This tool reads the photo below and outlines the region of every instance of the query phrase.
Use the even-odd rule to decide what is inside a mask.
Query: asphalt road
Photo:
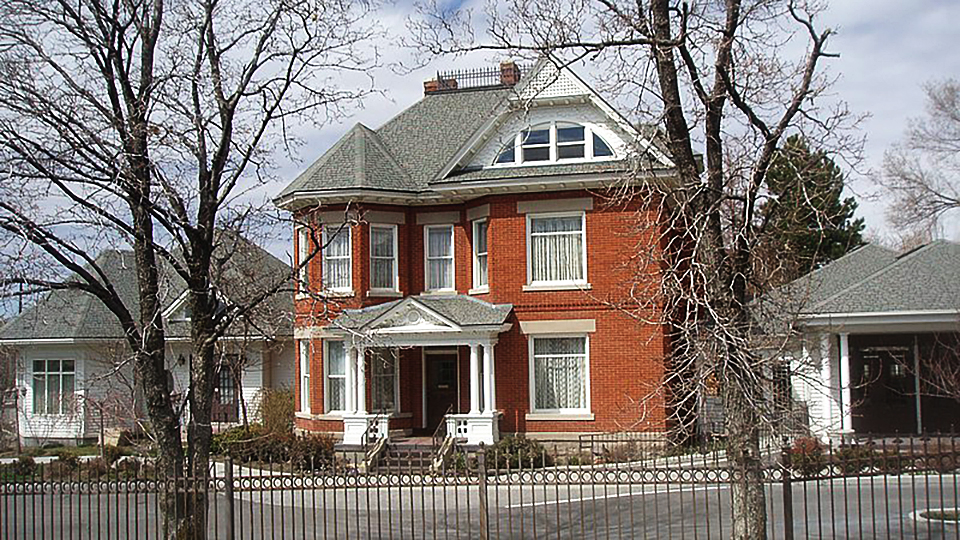
[[[489,486],[486,500],[491,538],[702,539],[727,537],[730,529],[729,489],[721,485],[583,485]],[[480,493],[476,486],[416,486],[372,489],[350,487],[320,490],[289,489],[236,493],[233,506],[235,538],[265,539],[438,538],[480,538]],[[956,507],[960,485],[955,475],[939,476],[872,477],[793,484],[794,538],[858,539],[863,538],[960,539],[960,527],[913,519],[910,514],[918,509]],[[0,538],[85,538],[132,539],[160,537],[156,496],[151,494],[71,495],[50,494],[29,496],[3,496],[0,506]],[[784,511],[781,485],[767,485],[770,539],[784,539]],[[220,493],[210,515],[211,538],[227,538],[227,499]]]

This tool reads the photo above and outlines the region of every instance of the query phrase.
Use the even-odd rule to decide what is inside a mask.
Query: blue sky
[[[960,18],[960,3],[955,0],[835,0],[819,22],[836,30],[830,49],[842,55],[829,63],[830,73],[839,76],[834,89],[838,98],[846,101],[854,112],[870,114],[861,126],[867,138],[864,162],[858,171],[850,171],[849,191],[856,196],[869,230],[888,237],[892,232],[884,220],[885,201],[870,197],[878,192],[873,179],[879,173],[884,151],[901,137],[909,119],[923,114],[923,83],[929,80],[960,76],[960,35],[956,25]],[[361,109],[341,123],[299,133],[306,142],[295,162],[282,159],[278,162],[281,179],[264,190],[263,196],[271,196],[331,145],[357,121],[374,129],[421,97],[422,81],[439,69],[468,68],[497,61],[498,56],[476,55],[466,57],[439,59],[426,68],[401,76],[386,67],[376,73],[377,84],[385,93],[370,97]],[[381,22],[391,33],[403,33],[405,18],[413,11],[410,4],[399,2],[382,13]],[[395,46],[395,38],[387,37],[379,44],[386,64],[403,59],[410,53]],[[944,231],[946,237],[960,241],[960,226],[951,222]],[[474,4],[472,0],[451,0],[443,4],[445,8]],[[272,246],[274,252],[290,251],[287,247]],[[589,82],[589,73],[582,73]]]

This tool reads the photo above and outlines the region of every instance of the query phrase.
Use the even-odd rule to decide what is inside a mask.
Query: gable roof
[[[664,145],[655,142],[659,132],[634,127],[568,68],[558,69],[552,62],[541,60],[523,76],[515,88],[493,87],[470,88],[429,94],[374,131],[359,123],[277,195],[275,203],[285,205],[300,197],[336,196],[355,191],[385,192],[391,196],[417,199],[421,196],[436,198],[440,193],[435,187],[476,180],[511,178],[520,180],[546,176],[619,173],[637,170],[630,157],[607,162],[521,166],[503,166],[480,170],[464,168],[463,157],[476,148],[495,130],[499,120],[523,105],[518,100],[542,103],[558,99],[562,102],[578,99],[598,107],[620,131],[638,142],[643,170],[672,168],[672,163],[663,151]]]
[[[831,274],[843,277],[835,278],[836,282],[847,281],[841,285],[824,288],[824,294],[819,295],[803,312],[808,314],[863,313],[954,311],[960,312],[960,244],[938,240],[895,258],[871,272],[869,267],[861,267],[859,280],[852,280],[852,269],[841,268]],[[879,264],[887,258],[887,254],[877,254],[875,264]]]
[[[0,328],[0,340],[30,340],[73,339],[111,340],[123,338],[122,330],[114,315],[94,296],[83,291],[66,289],[51,291],[41,296],[38,301]],[[227,261],[220,267],[214,269],[214,280],[220,293],[235,301],[242,302],[266,287],[275,284],[289,274],[290,267],[267,252],[240,236],[221,233],[215,259]],[[292,335],[292,297],[281,293],[272,296],[262,303],[248,321],[239,321],[230,328],[229,335],[256,335],[281,336]],[[95,260],[115,288],[128,310],[136,316],[139,311],[139,295],[133,251],[112,249],[101,252]],[[167,264],[161,264],[161,301],[166,312],[185,292],[185,283]],[[167,336],[173,338],[187,338],[190,334],[189,322],[167,321],[165,328]],[[249,333],[243,330],[244,323],[250,323]]]
[[[421,305],[460,327],[502,325],[513,308],[511,304],[493,304],[465,295],[456,295],[419,295],[359,309],[348,309],[335,319],[333,326],[337,328],[357,330],[365,327],[392,311],[405,305]]]

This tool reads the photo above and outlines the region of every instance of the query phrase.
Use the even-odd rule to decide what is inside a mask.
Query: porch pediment
[[[379,316],[360,328],[370,333],[377,334],[414,333],[459,332],[462,328],[451,320],[428,308],[413,298],[405,298]]]

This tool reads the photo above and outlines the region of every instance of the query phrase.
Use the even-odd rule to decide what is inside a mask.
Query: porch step
[[[428,444],[397,444],[389,443],[385,452],[379,461],[377,468],[378,472],[417,473],[424,473],[429,471],[434,459],[434,453],[433,446]]]

